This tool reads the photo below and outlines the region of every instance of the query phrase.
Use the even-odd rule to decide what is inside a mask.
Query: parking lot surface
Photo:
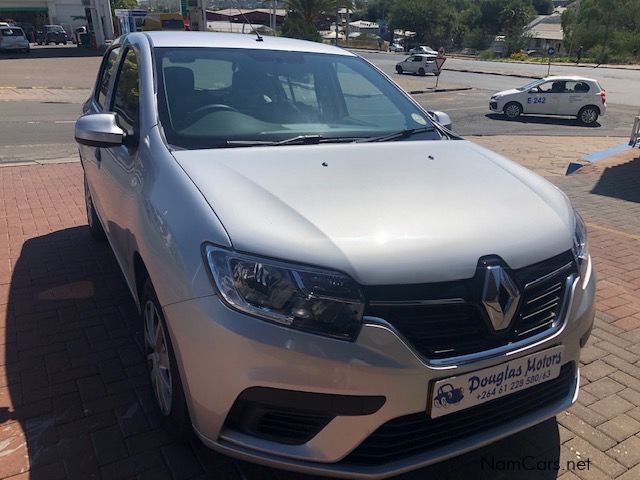
[[[311,478],[239,462],[223,457],[196,443],[189,445],[174,444],[159,427],[140,347],[141,331],[136,311],[108,245],[91,241],[85,221],[81,168],[78,163],[5,167],[0,169],[0,434],[0,478],[56,479],[60,478],[289,479]],[[519,478],[546,479],[640,478],[640,215],[640,157],[632,150],[602,166],[586,167],[570,177],[549,176],[569,195],[588,223],[592,253],[598,270],[597,318],[592,337],[583,354],[581,393],[577,404],[566,413],[507,439],[449,461],[403,476],[407,479]],[[523,151],[520,160],[543,167],[544,154]],[[578,470],[578,460],[589,460],[588,469]],[[531,460],[536,462],[533,470],[524,469]]]

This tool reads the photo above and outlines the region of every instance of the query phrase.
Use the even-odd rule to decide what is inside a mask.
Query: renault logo
[[[506,272],[501,266],[493,265],[486,266],[482,296],[482,302],[493,326],[494,330],[499,331],[503,330],[509,326],[513,317],[517,310],[520,297],[520,293],[516,285]]]

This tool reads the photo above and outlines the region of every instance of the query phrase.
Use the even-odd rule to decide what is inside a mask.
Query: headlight
[[[340,339],[351,340],[355,339],[361,326],[364,307],[364,299],[357,285],[352,279],[341,273],[294,265],[272,260],[234,252],[211,245],[205,245],[205,253],[214,281],[223,301],[231,308],[268,321],[293,328]]]
[[[573,253],[580,269],[582,268],[588,258],[588,244],[586,227],[582,218],[575,210],[575,228],[573,242]]]

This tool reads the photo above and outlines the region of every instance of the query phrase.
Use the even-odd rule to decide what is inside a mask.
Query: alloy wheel
[[[165,329],[155,303],[151,301],[147,301],[144,307],[144,328],[145,348],[150,376],[157,403],[163,415],[167,416],[171,413],[173,388],[172,381],[170,360]]]
[[[586,124],[590,124],[596,121],[597,117],[597,112],[592,108],[585,108],[582,112],[580,118],[581,121]]]

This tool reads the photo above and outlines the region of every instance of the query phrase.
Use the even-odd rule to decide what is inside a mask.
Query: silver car
[[[182,439],[194,434],[212,449],[249,461],[292,470],[346,478],[381,478],[437,462],[489,443],[545,420],[572,405],[578,393],[578,356],[592,329],[595,280],[584,225],[562,192],[527,169],[460,138],[442,126],[379,70],[350,52],[330,46],[282,38],[190,32],[135,32],[115,42],[106,53],[93,91],[75,128],[84,170],[89,228],[94,237],[108,239],[141,314],[145,353],[158,407],[167,428]]]
[[[30,53],[30,44],[23,31],[20,27],[14,26],[5,26],[7,27],[0,26],[0,52],[15,51],[19,51],[25,53]]]

